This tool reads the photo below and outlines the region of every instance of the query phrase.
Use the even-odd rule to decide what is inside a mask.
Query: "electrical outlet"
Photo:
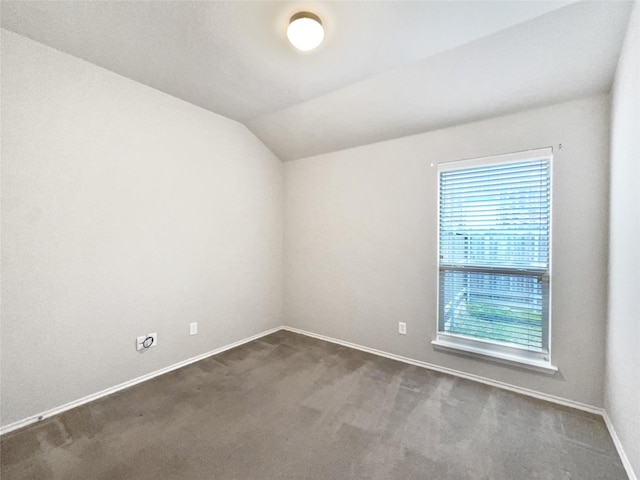
[[[398,333],[404,335],[406,335],[406,323],[404,322],[399,322],[398,325]]]
[[[145,350],[149,348],[157,346],[157,333],[152,333],[142,336],[137,336],[136,347],[137,351]]]
[[[193,322],[191,323],[190,324],[190,335],[196,335],[198,330],[198,326],[197,322]]]

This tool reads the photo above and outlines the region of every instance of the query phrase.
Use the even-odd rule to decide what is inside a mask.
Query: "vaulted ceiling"
[[[629,1],[353,1],[336,2],[274,1],[5,1],[0,2],[2,27],[15,32],[222,115],[246,124],[283,161],[365,144],[576,98],[609,91],[632,7]],[[291,15],[304,9],[320,15],[326,30],[325,40],[314,52],[297,52],[286,40],[286,26]]]

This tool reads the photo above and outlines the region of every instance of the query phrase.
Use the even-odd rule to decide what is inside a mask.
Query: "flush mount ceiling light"
[[[287,31],[287,36],[291,44],[298,49],[304,51],[308,51],[317,47],[322,41],[324,37],[324,30],[320,18],[315,14],[307,12],[299,12],[292,16]]]

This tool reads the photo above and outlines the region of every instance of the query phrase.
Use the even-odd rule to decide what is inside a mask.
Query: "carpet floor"
[[[137,480],[364,479],[503,480],[547,479],[612,480],[627,478],[612,441],[600,417],[289,332],[280,331],[1,437],[1,479],[104,480]]]

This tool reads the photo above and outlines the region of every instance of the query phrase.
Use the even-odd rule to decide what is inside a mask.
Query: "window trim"
[[[431,343],[436,350],[467,355],[481,359],[486,359],[554,375],[559,369],[552,364],[552,280],[553,208],[553,147],[545,147],[536,149],[476,158],[443,162],[437,164],[437,222],[436,226],[437,238],[436,268],[437,272],[436,291],[436,337]],[[442,266],[440,262],[440,172],[483,166],[487,166],[539,159],[545,157],[549,163],[549,235],[548,268],[544,270],[532,269],[523,270],[505,268],[504,273],[544,276],[548,299],[546,314],[547,327],[545,336],[547,351],[535,352],[510,346],[489,340],[467,337],[440,331],[440,315]],[[456,269],[467,271],[476,271],[474,267],[450,266]]]
[[[557,373],[558,368],[549,361],[541,360],[537,358],[529,358],[528,352],[523,350],[515,353],[508,351],[510,347],[487,342],[480,339],[467,341],[467,339],[460,337],[443,333],[440,333],[437,339],[430,342],[436,350],[453,353],[458,353],[468,356],[480,359],[484,359],[519,367],[544,373],[553,374]],[[482,343],[486,343],[492,348],[483,348]]]

